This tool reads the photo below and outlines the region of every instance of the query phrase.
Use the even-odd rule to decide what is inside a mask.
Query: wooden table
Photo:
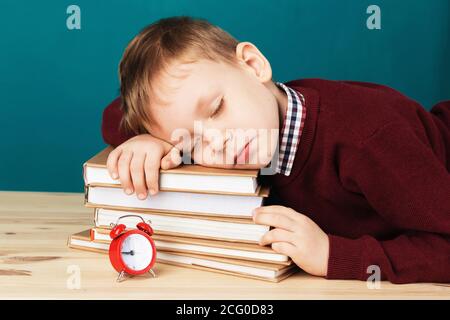
[[[92,209],[83,207],[83,194],[77,193],[0,192],[0,299],[22,298],[29,299],[197,299],[346,299],[350,298],[365,299],[405,298],[450,299],[450,286],[443,284],[419,284],[395,285],[382,281],[380,289],[369,289],[364,281],[332,281],[299,273],[279,283],[271,283],[162,264],[157,264],[155,268],[157,278],[136,278],[119,283],[115,282],[117,274],[110,266],[107,255],[86,252],[70,249],[66,246],[68,235],[89,228],[93,222]],[[78,283],[73,277],[80,274]]]

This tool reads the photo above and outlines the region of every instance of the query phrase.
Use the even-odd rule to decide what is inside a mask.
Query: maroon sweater
[[[367,280],[372,273],[367,271],[369,266],[374,265],[380,267],[381,277],[395,283],[422,282],[450,282],[450,101],[439,103],[429,113],[417,103],[391,88],[369,83],[308,79],[292,81],[286,84],[304,95],[307,111],[305,124],[290,177],[282,175],[262,176],[264,181],[273,185],[268,204],[278,204],[290,207],[310,217],[329,235],[330,249],[327,279],[352,279]],[[106,143],[116,146],[131,137],[118,129],[121,115],[117,99],[104,110],[102,128],[103,137]]]

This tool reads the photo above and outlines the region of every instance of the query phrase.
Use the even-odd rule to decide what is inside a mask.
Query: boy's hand
[[[255,223],[276,227],[265,233],[260,240],[260,245],[272,244],[272,247],[276,252],[287,255],[301,268],[305,271],[313,275],[320,276],[326,276],[327,272],[329,249],[329,242],[327,234],[321,230],[319,226],[306,216],[297,212],[293,209],[282,206],[265,206],[256,208],[253,212],[253,219]]]
[[[119,179],[124,190],[128,194],[135,192],[139,199],[143,199],[147,198],[147,189],[151,195],[158,193],[159,175],[160,168],[165,169],[169,169],[177,166],[181,164],[182,160],[179,150],[170,144],[162,140],[156,138],[148,134],[143,134],[134,137],[121,144],[110,153],[107,160],[107,168],[110,175],[113,179]]]

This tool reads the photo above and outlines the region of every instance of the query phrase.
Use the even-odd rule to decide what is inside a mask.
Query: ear
[[[257,77],[260,82],[264,83],[272,80],[272,72],[271,67],[269,61],[265,57],[259,50],[255,45],[249,42],[239,42],[236,48],[236,57],[241,65],[245,67],[249,71]]]

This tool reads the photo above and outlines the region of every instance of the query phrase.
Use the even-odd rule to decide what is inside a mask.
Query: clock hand
[[[128,252],[120,252],[123,254],[133,255],[142,254],[146,252],[138,251],[132,251]]]

